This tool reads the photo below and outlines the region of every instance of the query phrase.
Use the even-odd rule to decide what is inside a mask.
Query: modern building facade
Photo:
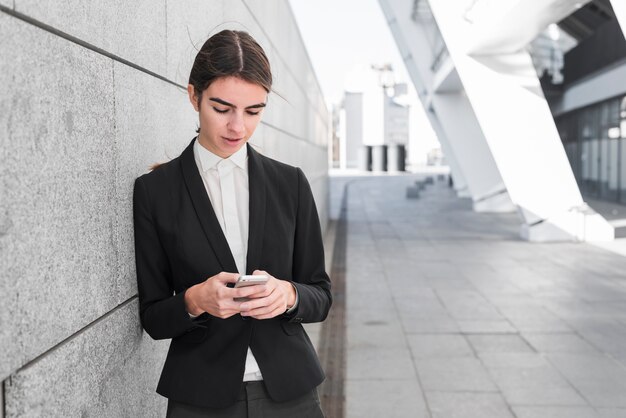
[[[363,113],[363,92],[345,92],[343,102],[339,114],[339,119],[340,163],[342,169],[347,169],[357,168],[359,163],[359,157],[363,143],[364,118]]]
[[[409,143],[409,131],[410,127],[409,122],[410,107],[404,99],[407,93],[407,85],[403,83],[395,83],[392,87],[388,89],[384,98],[384,133],[387,155],[387,171],[396,172],[405,170],[407,155],[407,147]]]
[[[522,222],[520,236],[533,241],[572,240],[592,241],[613,239],[613,228],[586,205],[551,111],[559,104],[550,106],[541,84],[529,46],[550,25],[560,22],[580,9],[586,2],[554,0],[540,2],[473,0],[379,0],[422,103],[439,138],[460,195],[469,195],[473,201],[475,210],[490,211],[518,210]],[[567,108],[564,104],[575,93],[563,94],[561,108]],[[620,80],[623,87],[625,78],[613,72],[613,83]],[[564,83],[568,83],[566,54]]]
[[[134,258],[132,211],[133,181],[153,164],[177,157],[195,135],[197,116],[187,99],[187,77],[197,50],[207,37],[224,28],[247,30],[267,51],[276,81],[263,120],[252,142],[265,155],[302,167],[309,180],[325,227],[326,218],[329,124],[328,111],[287,0],[223,0],[180,2],[165,0],[124,3],[105,1],[84,5],[81,1],[43,2],[24,0],[0,0],[0,290],[0,399],[0,417],[64,417],[75,416],[128,417],[165,416],[166,401],[154,392],[168,346],[168,341],[154,341],[142,331],[139,321]]]
[[[576,44],[564,54],[562,84],[551,83],[549,78],[541,79],[574,174],[583,195],[598,199],[626,204],[626,39],[609,1],[596,1],[588,3],[558,24],[576,40]]]
[[[340,144],[340,167],[344,169],[359,169],[363,171],[405,171],[406,150],[409,140],[409,107],[406,101],[407,88],[406,84],[393,82],[392,68],[387,65],[379,67],[374,66],[364,72],[364,82],[357,91],[346,91],[341,105],[337,112],[339,114],[337,127]]]

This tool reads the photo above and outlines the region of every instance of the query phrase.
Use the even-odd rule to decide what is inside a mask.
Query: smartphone
[[[240,275],[236,283],[234,284],[234,288],[238,288],[260,284],[265,284],[268,279],[267,275]],[[234,298],[235,301],[239,302],[243,302],[249,300],[246,296],[241,298]]]
[[[237,281],[234,286],[236,288],[243,287],[260,284],[265,284],[268,279],[268,275],[240,275]]]

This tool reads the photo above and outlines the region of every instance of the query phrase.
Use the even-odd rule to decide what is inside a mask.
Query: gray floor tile
[[[398,315],[392,310],[382,310],[363,308],[358,309],[352,309],[346,312],[346,320],[348,328],[354,325],[362,325],[368,323],[377,323],[375,322],[391,323],[398,322]]]
[[[549,360],[588,401],[593,407],[620,408],[626,408],[626,372],[619,363],[607,357],[576,354],[564,354],[558,353],[548,355]]]
[[[376,347],[378,348],[353,348],[348,352],[347,367],[347,372],[346,374],[348,379],[416,379],[416,376],[412,359],[408,348],[392,348]]]
[[[469,393],[441,392],[431,392],[427,391],[426,396],[432,414],[432,418],[515,418],[500,395],[495,393],[481,393],[477,392]]]
[[[485,334],[483,335],[468,335],[467,339],[477,352],[482,353],[522,353],[533,352],[533,350],[525,340],[518,335],[508,334]]]
[[[412,417],[416,418],[429,417],[421,389],[415,380],[347,380],[346,385],[346,418],[403,418]]]
[[[517,418],[597,418],[601,417],[595,410],[589,407],[543,406],[514,406],[513,410]]]
[[[371,348],[407,348],[407,340],[401,326],[397,321],[387,322],[380,320],[375,321],[369,321],[351,324],[347,329],[347,342],[348,350],[354,349]]]
[[[511,405],[556,405],[589,406],[586,402],[568,382],[551,366],[547,365],[543,367],[523,368],[505,368],[491,369],[490,373],[497,386],[502,392],[507,402]]]
[[[549,334],[527,333],[522,336],[534,349],[540,352],[553,353],[553,352],[574,353],[578,353],[599,354],[598,350],[586,341],[576,334],[565,334],[559,333]]]
[[[459,327],[456,321],[446,316],[426,318],[415,318],[408,315],[402,315],[401,320],[403,328],[407,334],[433,334],[437,333],[442,334],[460,333]]]
[[[516,334],[517,330],[513,327],[511,323],[505,320],[457,320],[458,326],[461,332],[465,334]]]
[[[518,331],[525,333],[570,333],[574,331],[566,322],[556,317],[535,317],[513,316],[507,316],[507,318]]]
[[[426,317],[427,318],[435,316],[447,316],[448,314],[444,306],[436,300],[430,300],[414,301],[407,297],[402,298],[395,298],[394,301],[397,309],[399,313],[411,315],[411,317],[422,318]]]
[[[626,416],[626,408],[598,408],[597,411],[599,417],[602,418],[625,418]]]
[[[549,363],[542,354],[536,353],[487,353],[483,352],[477,354],[487,369],[516,368],[524,368],[522,369],[540,367],[546,367]]]
[[[422,334],[418,335],[409,335],[408,340],[412,355],[416,360],[432,358],[444,358],[475,357],[474,352],[464,337],[460,335],[443,335]]]
[[[467,357],[463,358],[454,358],[418,360],[417,365],[418,374],[424,390],[441,391],[483,391],[487,392],[491,391],[495,392],[498,390],[486,370],[478,359]]]

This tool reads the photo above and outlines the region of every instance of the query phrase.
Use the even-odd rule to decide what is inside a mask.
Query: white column
[[[510,199],[503,181],[471,107],[465,94],[453,92],[440,94],[436,93],[433,98],[433,106],[438,114],[447,137],[453,139],[452,142],[455,152],[463,156],[459,161],[464,172],[471,173],[471,183],[468,184],[473,202],[473,209],[478,212],[510,212],[516,209]]]
[[[463,98],[462,85],[452,77],[448,77],[454,70],[453,66],[446,69],[447,73],[442,77],[442,72],[434,73],[431,67],[432,61],[438,50],[433,43],[435,26],[428,28],[419,25],[411,19],[413,1],[405,0],[379,0],[406,66],[431,123],[440,140],[444,152],[451,163],[451,171],[456,184],[457,177],[466,181],[467,191],[474,203],[474,210],[481,211],[506,212],[514,209],[494,160],[487,146],[479,125],[472,113],[470,106],[454,106],[449,103],[448,96],[441,97],[437,91],[440,87],[449,93]],[[459,116],[465,124],[460,123]]]
[[[442,127],[437,115],[432,110],[427,110],[426,113],[433,129],[437,136],[443,152],[448,162],[453,180],[454,184],[454,189],[456,192],[458,197],[467,198],[471,198],[466,180],[462,170],[457,161],[458,161]]]

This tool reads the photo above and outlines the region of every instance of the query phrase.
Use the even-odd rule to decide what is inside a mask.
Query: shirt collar
[[[199,158],[202,171],[206,172],[211,169],[217,167],[215,166],[224,159],[208,150],[200,144],[196,138],[194,146],[195,151]],[[237,166],[247,171],[247,144],[244,144],[239,150],[228,158],[231,161]]]

